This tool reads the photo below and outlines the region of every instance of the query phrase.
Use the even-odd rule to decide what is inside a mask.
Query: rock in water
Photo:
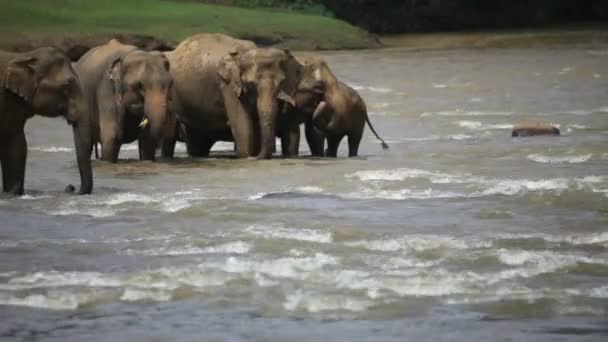
[[[560,130],[553,125],[544,123],[521,123],[514,126],[512,132],[512,137],[523,137],[541,135],[560,135]]]

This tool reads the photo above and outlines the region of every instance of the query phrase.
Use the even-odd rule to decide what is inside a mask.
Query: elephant
[[[64,116],[73,129],[74,142],[81,181],[79,194],[91,194],[93,186],[93,176],[90,158],[91,148],[91,134],[87,114],[88,110],[81,85],[68,57],[59,49],[51,47],[43,47],[28,52],[16,53],[0,51],[0,80],[2,87],[0,91],[0,161],[2,172],[3,191],[17,195],[23,195],[27,152],[27,145],[24,129],[27,120],[37,114],[48,117]],[[70,184],[66,190],[73,191],[74,187]]]
[[[256,157],[261,160],[271,158],[275,141],[277,116],[281,109],[279,103],[295,103],[293,98],[299,79],[299,65],[289,51],[272,48],[258,48],[253,42],[237,39],[221,34],[199,34],[182,41],[174,51],[166,53],[171,65],[171,73],[175,82],[173,108],[183,129],[188,155],[196,157],[207,157],[214,143],[218,141],[235,141],[237,157]],[[168,141],[163,148],[163,155],[169,158],[172,154],[175,141]]]
[[[305,123],[306,138],[310,147],[313,156],[319,156],[336,157],[339,145],[344,136],[348,136],[349,157],[356,157],[366,122],[380,143],[383,149],[387,149],[388,145],[377,133],[370,121],[365,103],[357,91],[346,84],[338,80],[322,57],[313,55],[308,55],[297,58],[303,68],[301,72],[300,80],[294,100],[296,105],[290,109],[301,114],[291,114],[291,117],[300,117]],[[327,138],[328,146],[327,150],[323,151],[324,142]],[[288,154],[298,153],[292,150]]]
[[[79,59],[75,65],[75,69],[83,85],[84,93],[91,109],[89,120],[93,134],[92,144],[101,143],[102,150],[101,159],[113,163],[117,162],[121,144],[139,141],[139,160],[155,160],[156,149],[163,140],[172,137],[175,124],[175,116],[170,112],[168,103],[171,98],[173,80],[169,71],[170,65],[166,57],[160,52],[147,52],[130,45],[125,45],[114,39],[105,44],[92,49]]]

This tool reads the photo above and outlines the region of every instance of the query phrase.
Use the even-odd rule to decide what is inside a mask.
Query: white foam
[[[295,191],[305,193],[310,193],[312,194],[321,193],[325,190],[321,187],[315,186],[301,186],[303,187],[299,187],[295,188]]]
[[[422,178],[427,179],[433,183],[439,184],[460,183],[474,182],[478,179],[469,174],[451,174],[435,171],[430,171],[421,169],[403,168],[397,168],[399,169],[387,170],[372,170],[358,171],[354,173],[345,175],[346,178],[357,178],[363,181],[402,181],[414,178]]]
[[[400,237],[388,239],[370,240],[365,240],[346,242],[343,244],[353,247],[361,247],[373,251],[394,252],[398,251],[413,252],[417,252],[435,249],[455,249],[459,250],[485,246],[490,244],[488,243],[476,242],[463,240],[452,237],[439,235],[408,235]]]
[[[527,159],[535,162],[542,163],[557,164],[564,163],[568,163],[572,164],[577,163],[583,163],[589,161],[593,155],[590,153],[582,155],[574,156],[548,156],[540,154],[531,154],[527,156]]]
[[[471,116],[510,116],[514,114],[513,112],[489,111],[467,111],[460,109],[448,111],[428,112],[424,112],[420,114],[420,118],[421,117],[443,116],[448,117]]]
[[[287,295],[283,304],[283,308],[288,311],[292,311],[301,310],[313,313],[332,311],[346,311],[359,312],[364,311],[373,305],[373,302],[369,300],[342,295],[330,295],[312,292],[299,289],[294,292]]]
[[[19,197],[19,199],[24,200],[37,200],[44,199],[53,198],[53,196],[47,195],[41,195],[37,196],[31,195],[26,194]]]
[[[534,180],[501,180],[495,181],[494,185],[482,191],[482,195],[515,195],[523,192],[532,191],[555,190],[565,190],[569,188],[569,180],[561,178],[559,179],[551,179],[532,181]]]
[[[16,290],[31,289],[51,287],[78,286],[103,287],[116,287],[121,285],[121,281],[116,278],[107,276],[101,273],[93,272],[70,272],[49,271],[45,272],[37,272],[10,279],[7,284],[0,284],[0,289],[9,290]]]
[[[21,306],[54,310],[73,310],[77,309],[80,303],[76,296],[66,294],[56,298],[46,295],[38,294],[30,295],[23,297],[14,296],[6,293],[0,293],[0,305]]]
[[[587,129],[588,127],[584,125],[576,124],[575,124],[568,125],[568,128],[577,129]]]
[[[351,85],[352,88],[356,90],[365,90],[378,93],[383,93],[383,94],[387,93],[391,93],[395,91],[394,89],[382,87],[367,86],[359,85]]]
[[[178,212],[184,209],[191,207],[192,205],[190,202],[185,199],[175,198],[169,198],[171,199],[163,200],[162,205],[163,211],[167,212],[172,213]]]
[[[597,109],[597,111],[604,113],[608,113],[608,106],[604,107],[602,107]]]
[[[482,124],[484,123],[477,121],[463,120],[456,123],[461,127],[474,130],[495,130],[512,129],[514,125],[510,124]]]
[[[171,300],[172,296],[170,292],[167,292],[163,290],[145,290],[134,288],[126,288],[120,298],[121,300],[126,301],[132,302],[139,301],[158,301],[162,302]]]
[[[474,139],[475,137],[470,135],[464,134],[455,134],[457,135],[452,135],[448,137],[451,140],[463,140]]]
[[[65,209],[57,210],[47,212],[48,214],[58,216],[66,216],[81,215],[94,217],[99,218],[104,218],[114,216],[116,215],[116,212],[108,208],[92,208],[82,209],[69,208]]]
[[[441,89],[448,88],[448,85],[446,84],[433,84],[432,87],[437,89]]]
[[[145,204],[158,202],[161,200],[146,195],[127,192],[128,193],[124,193],[110,196],[110,198],[106,201],[104,203],[110,206],[114,206],[119,205],[126,203],[143,203]]]
[[[364,188],[357,192],[346,193],[340,196],[347,199],[376,199],[399,200],[408,200],[412,199],[416,200],[437,199],[442,199],[468,197],[465,194],[447,191],[443,191],[435,190],[431,188],[419,190],[402,189],[400,190],[379,190]]]
[[[601,286],[603,287],[594,288],[590,290],[588,295],[595,298],[608,298],[608,286]]]
[[[206,267],[216,268],[229,273],[236,273],[242,275],[248,275],[252,276],[256,273],[278,278],[304,279],[328,265],[335,265],[340,262],[336,257],[322,253],[317,253],[313,256],[303,257],[286,257],[269,260],[264,260],[260,261],[234,257],[229,257],[225,262],[219,263],[208,263]]]
[[[69,147],[65,147],[47,146],[35,146],[33,147],[29,147],[28,150],[34,151],[47,152],[51,153],[62,152],[70,152],[74,151],[74,149]]]
[[[182,246],[170,246],[144,250],[137,250],[129,249],[125,251],[125,254],[130,255],[164,256],[180,256],[187,255],[210,254],[248,254],[252,247],[253,246],[249,243],[241,241],[237,241],[218,245],[205,247],[203,248],[190,245]]]
[[[245,232],[252,235],[266,239],[281,239],[296,240],[320,243],[331,243],[333,240],[331,232],[327,231],[321,231],[312,229],[300,228],[290,228],[279,226],[252,225],[246,228]]]

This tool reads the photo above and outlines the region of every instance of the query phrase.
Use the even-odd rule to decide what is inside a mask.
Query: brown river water
[[[337,75],[360,91],[368,105],[372,122],[391,147],[384,152],[367,128],[358,158],[253,161],[228,159],[232,144],[217,144],[214,159],[189,160],[181,144],[175,162],[136,162],[136,144],[123,146],[118,165],[95,162],[95,193],[81,197],[61,193],[66,184],[78,182],[69,127],[63,121],[35,118],[27,124],[29,150],[25,197],[0,197],[0,340],[90,341],[377,341],[434,340],[475,341],[606,341],[608,333],[608,46],[572,46],[551,48],[458,49],[414,52],[401,49],[324,53]],[[530,118],[559,125],[563,136],[511,139],[511,125]],[[345,140],[339,154],[347,155]]]

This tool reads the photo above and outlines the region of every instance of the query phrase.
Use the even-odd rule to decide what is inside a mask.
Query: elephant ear
[[[121,57],[114,60],[110,66],[108,73],[108,77],[112,82],[114,86],[114,91],[116,98],[117,104],[122,104],[123,97],[124,91],[124,84],[122,78],[122,70],[123,66],[122,61],[122,57]]]
[[[240,67],[238,59],[239,53],[237,52],[232,52],[228,55],[223,57],[220,61],[218,67],[218,74],[222,83],[229,86],[236,95],[238,97],[240,97],[243,91],[243,84],[241,78]]]
[[[9,62],[5,77],[4,87],[28,102],[31,102],[37,87],[36,70],[35,66],[38,58],[29,56],[27,57],[19,57]]]

